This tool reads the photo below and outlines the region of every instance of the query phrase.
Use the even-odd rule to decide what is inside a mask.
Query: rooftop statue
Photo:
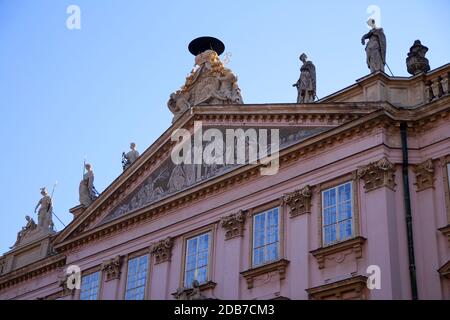
[[[386,63],[386,38],[384,32],[382,28],[377,28],[376,24],[374,19],[370,19],[366,22],[372,29],[366,34],[362,36],[361,42],[364,46],[366,40],[368,39],[368,41],[365,49],[366,53],[366,59],[368,67],[372,73],[379,71],[384,71],[384,67]]]
[[[301,72],[299,80],[292,86],[297,87],[298,93],[297,99],[297,103],[310,103],[314,102],[316,95],[316,72],[314,64],[310,61],[307,61],[307,55],[304,53],[302,53],[299,58],[303,64],[300,70]]]
[[[224,45],[220,40],[209,37],[203,37],[193,40],[189,46],[189,50],[195,57],[195,65],[182,88],[171,94],[170,98],[168,102],[168,107],[174,115],[174,121],[189,108],[199,105],[205,105],[242,104],[243,100],[237,82],[237,78],[231,70],[225,67],[219,57],[224,49]]]
[[[429,61],[425,56],[428,50],[429,49],[421,44],[420,40],[416,40],[410,50],[406,59],[407,70],[411,75],[415,75],[423,72],[424,73],[428,72],[430,69]]]
[[[88,207],[97,197],[98,192],[96,190],[93,183],[94,183],[94,173],[90,164],[85,164],[83,168],[87,171],[83,174],[83,178],[80,183],[79,188],[79,198],[80,204],[86,207]]]
[[[52,215],[53,209],[52,204],[52,200],[47,191],[45,187],[40,189],[42,197],[39,201],[35,208],[35,213],[39,207],[38,216],[38,226],[39,228],[48,229],[53,229]]]
[[[140,155],[138,151],[136,149],[136,145],[134,142],[130,143],[130,149],[132,150],[127,153],[123,152],[122,157],[122,162],[123,170],[127,169],[131,164],[135,162]]]
[[[11,247],[9,248],[11,249],[17,246],[26,235],[31,231],[35,230],[37,227],[36,223],[34,221],[31,217],[27,215],[25,218],[27,222],[25,226],[18,232],[17,237],[15,244]]]

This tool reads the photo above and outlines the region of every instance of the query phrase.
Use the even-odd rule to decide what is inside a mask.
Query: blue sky
[[[237,74],[245,103],[296,102],[296,89],[291,86],[299,77],[299,54],[305,52],[316,65],[317,73],[318,96],[323,97],[351,84],[368,73],[360,37],[368,31],[365,22],[370,15],[365,11],[371,3],[381,8],[381,22],[388,40],[387,61],[395,76],[407,76],[405,58],[414,40],[419,39],[429,48],[428,56],[432,69],[449,62],[450,2],[446,0],[426,1],[263,1],[219,1],[39,0],[0,0],[0,145],[3,155],[0,159],[0,190],[4,200],[0,212],[0,253],[4,252],[14,243],[17,231],[25,224],[24,216],[31,214],[39,198],[39,188],[45,186],[50,190],[57,179],[54,212],[67,224],[73,219],[68,209],[78,204],[78,185],[81,178],[83,157],[94,166],[96,189],[101,191],[121,173],[121,153],[128,150],[129,141],[135,141],[142,153],[163,132],[170,126],[172,116],[166,106],[169,94],[180,87],[193,65],[193,58],[187,50],[188,43],[197,36],[210,35],[220,38],[226,45],[225,52],[231,53],[229,67]],[[67,8],[72,3],[81,8],[81,30],[70,30],[66,28]],[[58,231],[63,226],[55,220]]]

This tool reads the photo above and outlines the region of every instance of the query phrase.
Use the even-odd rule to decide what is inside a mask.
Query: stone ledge
[[[445,278],[450,279],[450,260],[449,260],[442,266],[437,270],[439,272],[440,276]]]
[[[348,250],[352,250],[354,252],[357,259],[362,257],[362,246],[367,239],[363,237],[359,236],[328,246],[319,248],[310,252],[316,259],[319,265],[319,269],[323,269],[325,266],[325,260],[327,256],[331,255]]]
[[[358,275],[353,277],[327,284],[307,289],[306,290],[309,295],[310,299],[318,300],[322,300],[328,298],[341,299],[343,294],[350,292],[354,292],[354,298],[365,299],[364,290],[367,286],[367,277],[362,275]]]
[[[447,226],[437,229],[445,236],[447,236],[449,244],[450,247],[450,224],[447,225]]]
[[[254,279],[257,277],[271,272],[278,271],[279,275],[279,279],[281,280],[285,279],[286,275],[286,271],[288,264],[291,262],[285,259],[281,259],[274,262],[266,264],[241,272],[241,275],[246,279],[247,283],[248,289],[252,289],[254,284]]]

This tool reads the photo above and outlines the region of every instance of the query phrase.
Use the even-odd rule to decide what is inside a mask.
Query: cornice
[[[35,277],[43,275],[56,269],[64,266],[66,261],[66,256],[59,254],[41,260],[19,269],[13,271],[0,277],[0,291],[4,289],[18,284],[19,283],[35,278]]]
[[[202,199],[217,192],[222,192],[241,183],[246,182],[259,176],[259,165],[243,165],[226,174],[214,178],[170,196],[156,203],[116,220],[83,233],[84,228],[92,224],[101,212],[102,207],[98,204],[93,209],[89,208],[83,215],[79,222],[75,221],[72,227],[80,227],[73,237],[65,240],[70,231],[61,232],[55,241],[55,247],[59,252],[71,249],[95,239],[100,239],[115,232],[126,229],[132,225],[157,218],[173,210]],[[361,115],[355,120],[346,122],[317,135],[309,138],[280,151],[280,164],[281,168],[301,158],[321,151],[337,143],[370,134],[373,129],[379,127],[389,128],[398,125],[399,118],[397,116],[399,109],[387,103],[383,103],[379,109],[370,113]],[[139,159],[140,166],[130,167],[130,172],[143,175],[145,166],[149,171],[149,164],[144,161],[153,154],[148,153],[147,157]],[[175,122],[175,124],[194,122],[194,113],[184,115]],[[126,187],[135,188],[136,184],[125,180],[128,174],[121,178],[123,184],[118,190],[123,193]],[[448,114],[449,105],[438,110]],[[427,104],[426,108],[431,108],[440,100]],[[423,119],[422,125],[427,124],[427,119]],[[408,114],[416,112],[416,110],[408,110]],[[161,138],[156,141],[161,142]]]

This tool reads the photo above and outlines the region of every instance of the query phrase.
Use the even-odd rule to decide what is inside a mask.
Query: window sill
[[[367,239],[363,237],[359,236],[340,242],[324,247],[319,248],[310,252],[316,259],[319,265],[319,269],[323,269],[325,266],[325,261],[327,256],[333,255],[337,253],[341,253],[341,252],[350,250],[354,253],[356,258],[358,259],[362,257],[362,246]]]
[[[268,273],[273,272],[278,272],[280,281],[285,279],[287,266],[290,261],[283,259],[279,259],[279,260],[249,269],[245,271],[241,272],[242,276],[246,279],[248,289],[252,289],[254,286],[254,282],[255,278]]]

